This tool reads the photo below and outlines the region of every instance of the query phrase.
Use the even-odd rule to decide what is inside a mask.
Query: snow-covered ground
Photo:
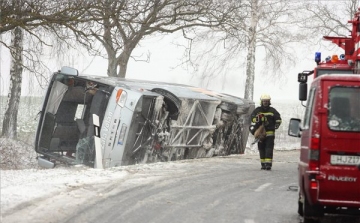
[[[68,166],[58,165],[53,169],[43,169],[36,167],[30,161],[27,165],[33,168],[21,169],[17,170],[13,169],[0,171],[1,182],[1,186],[0,190],[1,194],[1,220],[5,218],[4,222],[32,222],[40,215],[44,215],[46,207],[57,211],[48,214],[58,218],[62,214],[62,208],[67,209],[79,205],[91,196],[94,200],[98,197],[108,196],[112,193],[110,187],[121,184],[121,187],[127,187],[131,188],[138,186],[155,182],[170,174],[174,176],[181,172],[187,171],[193,168],[201,168],[202,164],[216,160],[217,164],[230,161],[221,157],[209,158],[186,160],[170,162],[165,162],[117,167],[106,169],[94,169],[82,165],[74,166]],[[258,157],[256,150],[248,149],[245,154],[239,155],[232,155],[228,158],[241,159],[252,159],[257,163]],[[15,212],[20,214],[29,212],[27,218],[20,218]],[[1,145],[9,144],[8,140],[0,139]],[[4,148],[0,145],[0,150]]]
[[[141,165],[115,168],[102,170],[81,166],[71,166],[73,167],[58,166],[53,169],[38,169],[40,168],[17,170],[1,170],[0,174],[1,176],[1,214],[8,214],[12,212],[12,209],[22,209],[21,205],[25,206],[33,202],[35,203],[40,200],[61,195],[71,195],[72,191],[77,190],[73,197],[76,201],[81,198],[82,194],[86,194],[88,186],[94,187],[98,186],[98,187],[110,181],[117,181],[121,179],[124,179],[133,173],[150,168],[163,168],[170,167],[172,164],[157,163],[159,164],[147,165]],[[151,178],[151,175],[143,179],[142,183]],[[100,194],[95,194],[95,196],[101,196],[101,192]]]
[[[85,188],[82,190],[77,190],[77,194],[80,191],[86,192],[87,185],[101,185],[111,181],[117,181],[126,178],[135,173],[141,172],[146,173],[149,169],[166,171],[168,169],[179,169],[181,172],[181,165],[192,165],[192,163],[201,162],[205,159],[217,159],[215,158],[207,158],[195,160],[186,160],[174,162],[146,164],[119,167],[100,170],[87,167],[82,165],[72,166],[58,165],[53,169],[42,169],[37,166],[36,155],[32,147],[26,146],[26,144],[3,138],[0,138],[0,153],[4,158],[4,152],[9,157],[9,150],[14,152],[10,154],[14,159],[2,160],[2,169],[0,170],[1,186],[0,190],[1,196],[1,214],[5,214],[12,211],[15,208],[19,208],[19,204],[26,204],[31,201],[65,193],[71,193],[72,189]],[[255,145],[246,150],[245,154],[232,156],[251,156],[257,158],[258,153]],[[133,182],[142,184],[156,179],[160,176],[154,175],[144,175],[140,182]],[[18,160],[20,163],[14,163],[13,160]],[[19,156],[20,160],[14,158],[14,156]],[[6,166],[4,162],[10,162]],[[101,194],[96,195],[101,197]]]

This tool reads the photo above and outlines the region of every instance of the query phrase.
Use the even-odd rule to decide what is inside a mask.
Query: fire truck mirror
[[[299,100],[302,101],[306,101],[307,99],[307,83],[300,83],[299,86]]]

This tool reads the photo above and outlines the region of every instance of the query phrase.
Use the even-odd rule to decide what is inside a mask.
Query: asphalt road
[[[163,223],[176,222],[205,222],[209,223],[230,222],[256,223],[265,222],[292,223],[301,221],[297,213],[297,194],[296,190],[297,180],[296,174],[297,170],[298,151],[276,152],[272,171],[260,170],[258,155],[222,157],[201,160],[198,165],[185,166],[183,171],[174,175],[169,171],[167,176],[158,181],[124,190],[119,189],[115,194],[88,207],[78,212],[65,222],[132,222],[136,223],[145,222]]]
[[[218,223],[299,223],[304,220],[297,214],[297,166],[299,151],[275,151],[273,169],[269,171],[261,170],[257,154],[242,156],[221,157],[201,160],[196,165],[183,166],[181,172],[167,172],[161,180],[124,190],[119,190],[111,196],[78,212],[65,222],[96,222],[159,223],[195,222]],[[343,216],[326,216],[319,222],[324,223],[353,223],[360,222],[359,218]]]
[[[299,157],[299,150],[291,151],[275,151],[274,156],[273,169],[270,171],[260,170],[258,154],[239,155],[172,162],[163,166],[159,165],[155,168],[148,166],[134,166],[126,169],[130,174],[125,178],[115,179],[97,184],[74,187],[69,190],[49,197],[41,198],[19,206],[17,210],[13,210],[2,219],[4,223],[16,222],[37,223],[47,222],[88,223],[185,223],[300,223],[303,219],[297,215],[297,165]],[[359,218],[339,216],[326,216],[320,223],[353,223],[360,222]]]

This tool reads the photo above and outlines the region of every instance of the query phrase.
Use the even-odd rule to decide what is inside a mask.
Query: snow
[[[72,167],[58,167],[54,169],[35,169],[13,170],[1,170],[1,211],[3,213],[13,208],[22,203],[28,202],[43,197],[47,197],[65,192],[69,189],[83,187],[86,185],[103,184],[110,181],[124,178],[128,176],[130,169],[134,169],[134,167],[130,168],[118,168],[101,170],[97,169],[89,168],[82,166],[76,166]]]
[[[114,182],[125,181],[129,184],[145,184],[159,179],[168,170],[184,171],[184,169],[188,169],[190,165],[209,159],[216,159],[214,158],[208,158],[193,160],[185,160],[173,162],[163,162],[148,164],[125,166],[106,169],[96,169],[81,165],[72,166],[58,165],[53,169],[42,169],[35,164],[35,152],[22,144],[8,139],[0,138],[0,152],[4,151],[6,147],[10,145],[16,147],[20,156],[29,158],[29,162],[23,164],[20,169],[9,169],[5,164],[0,171],[1,183],[1,214],[7,214],[26,205],[35,201],[52,197],[57,197],[64,200],[65,203],[69,201],[69,194],[72,199],[70,203],[74,205],[89,196],[85,194],[91,193],[91,196],[102,196],[101,187],[105,184],[109,185]],[[251,149],[247,149],[246,154],[240,155],[231,155],[234,156],[258,156],[254,145]],[[131,178],[135,174],[141,174],[141,178]],[[183,168],[185,164],[188,168]]]
[[[81,165],[71,166],[66,166],[58,165],[53,169],[42,169],[38,167],[27,169],[20,169],[16,170],[12,169],[5,170],[5,169],[0,170],[1,182],[1,217],[9,215],[30,205],[34,205],[38,202],[50,202],[49,198],[53,197],[57,202],[57,208],[59,207],[59,203],[68,206],[78,205],[90,196],[103,196],[104,185],[108,186],[121,181],[126,181],[126,184],[122,184],[122,187],[129,185],[142,185],[159,179],[164,172],[169,169],[176,169],[181,172],[181,166],[188,162],[189,163],[194,161],[185,161],[175,162],[159,163],[125,166],[106,169],[95,169]],[[0,152],[3,148],[5,139],[0,139],[3,143],[0,147]],[[133,178],[134,174],[142,176]],[[161,170],[159,174],[155,174],[157,170]],[[19,219],[14,220],[16,223]]]

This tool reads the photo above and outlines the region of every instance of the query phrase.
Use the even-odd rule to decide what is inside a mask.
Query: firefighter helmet
[[[261,95],[260,99],[261,101],[264,100],[271,100],[271,99],[270,95],[266,94],[262,94],[264,95]]]
[[[270,95],[266,94],[262,94],[264,95],[261,95],[260,100],[260,105],[266,108],[267,108],[271,105],[270,101],[271,99]],[[267,101],[268,102],[264,104],[263,101]]]

